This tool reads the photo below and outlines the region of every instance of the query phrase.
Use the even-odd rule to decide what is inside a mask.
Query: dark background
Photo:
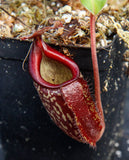
[[[0,160],[84,160],[88,159],[89,160],[128,160],[129,156],[129,126],[128,128],[129,120],[129,81],[124,74],[125,70],[122,60],[122,55],[126,49],[122,41],[122,45],[118,45],[119,41],[117,39],[114,44],[114,48],[111,52],[113,56],[111,58],[110,54],[106,54],[107,50],[99,51],[106,53],[99,56],[99,65],[102,59],[108,59],[107,62],[100,65],[100,71],[101,85],[104,86],[104,81],[107,77],[107,75],[111,76],[109,92],[102,92],[102,101],[104,105],[104,109],[106,126],[105,134],[97,144],[97,149],[94,150],[86,144],[82,144],[70,138],[61,131],[50,119],[41,103],[36,91],[33,85],[33,81],[29,75],[26,61],[25,67],[26,71],[23,71],[22,64],[24,58],[29,48],[30,44],[29,42],[23,42],[16,40],[4,39],[0,41]],[[91,80],[92,74],[92,64],[90,54],[90,49],[87,49],[87,56],[81,48],[82,56],[74,55],[75,60],[78,64],[84,76],[88,75]],[[116,81],[120,76],[121,80],[118,84],[118,90],[115,90],[114,85]],[[113,63],[113,69],[108,69],[111,63]],[[122,51],[120,55],[116,54],[120,49]],[[79,52],[75,47],[73,52]],[[85,60],[84,56],[88,57]],[[107,106],[110,104],[111,107]]]

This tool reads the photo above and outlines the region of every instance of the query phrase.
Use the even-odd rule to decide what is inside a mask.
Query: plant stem
[[[98,63],[96,51],[96,42],[95,27],[95,14],[94,16],[91,12],[90,17],[90,27],[91,43],[91,47],[92,63],[93,67],[94,79],[95,95],[95,98],[98,111],[99,112],[102,119],[103,121],[104,119],[102,105],[101,100],[100,83],[99,72]]]

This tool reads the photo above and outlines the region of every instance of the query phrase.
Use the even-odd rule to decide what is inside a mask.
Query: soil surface
[[[84,8],[81,4],[79,0],[74,1],[72,0],[48,0],[50,1],[42,0],[1,0],[0,11],[0,34],[1,38],[14,38],[18,39],[23,36],[31,34],[37,30],[39,30],[44,27],[53,25],[55,21],[61,21],[62,26],[55,29],[51,29],[47,31],[43,34],[43,39],[47,42],[56,44],[73,45],[86,47],[90,47],[90,19],[88,10]],[[107,3],[101,12],[96,17],[96,33],[97,47],[102,47],[107,45],[111,43],[114,35],[118,34],[127,44],[129,47],[129,0],[108,0]]]

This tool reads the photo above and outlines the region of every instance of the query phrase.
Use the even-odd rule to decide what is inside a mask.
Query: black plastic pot
[[[125,151],[125,147],[123,150],[123,132],[127,131],[126,125],[122,126],[124,117],[123,112],[125,105],[125,99],[127,87],[127,79],[124,73],[123,60],[123,53],[125,52],[126,48],[123,41],[116,37],[112,45],[106,48],[98,50],[98,57],[99,63],[101,84],[102,96],[102,102],[104,110],[106,126],[105,132],[101,140],[97,144],[97,150],[90,148],[88,144],[82,144],[70,138],[61,131],[51,120],[42,105],[33,84],[32,80],[27,71],[25,73],[22,69],[22,62],[29,48],[30,44],[29,42],[22,42],[22,41],[6,39],[0,40],[0,94],[0,144],[0,160],[71,160],[111,160],[115,160],[119,158],[126,160],[128,159],[129,153]],[[67,47],[73,55],[74,59],[78,65],[85,78],[89,77],[92,85],[93,81],[93,75],[90,48],[85,48]],[[60,50],[60,46],[53,46],[56,48]],[[27,69],[27,65],[24,67]]]

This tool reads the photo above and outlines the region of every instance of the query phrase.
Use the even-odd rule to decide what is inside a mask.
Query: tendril
[[[26,55],[22,63],[22,67],[23,71],[27,71],[25,69],[25,63],[27,60],[31,50],[32,46],[32,45],[31,43],[29,50]]]

